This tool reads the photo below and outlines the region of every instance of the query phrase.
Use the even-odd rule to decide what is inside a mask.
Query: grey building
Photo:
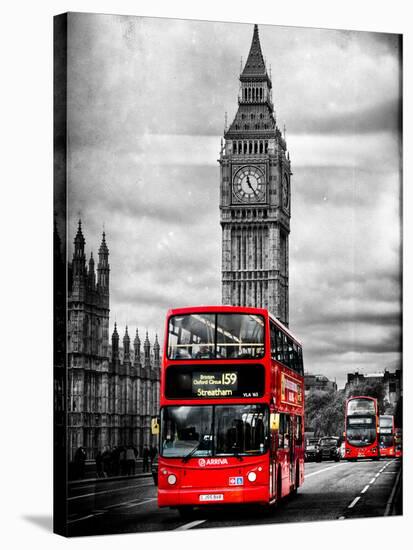
[[[67,412],[68,450],[69,460],[73,459],[76,449],[81,446],[85,448],[88,458],[94,458],[98,452],[108,446],[134,445],[140,452],[145,445],[149,446],[156,443],[150,431],[151,418],[159,413],[160,347],[157,338],[152,346],[146,333],[142,350],[138,330],[135,336],[132,349],[127,326],[123,338],[123,347],[119,347],[119,337],[116,322],[109,347],[109,253],[104,232],[99,250],[99,258],[96,272],[92,253],[86,268],[85,243],[80,222],[74,242],[73,260],[69,266],[67,348],[68,360],[67,387]]]

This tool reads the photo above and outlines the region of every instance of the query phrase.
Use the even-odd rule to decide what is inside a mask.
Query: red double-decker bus
[[[370,397],[358,396],[350,398],[346,401],[345,428],[345,454],[344,458],[348,460],[356,460],[360,458],[371,458],[375,460],[379,460],[378,429],[378,410],[377,399]]]
[[[302,346],[289,330],[269,314],[266,309],[225,306],[210,306],[169,310],[167,317],[161,379],[160,449],[158,467],[158,503],[160,507],[174,507],[184,514],[195,507],[214,504],[255,503],[272,504],[297,489],[304,481],[304,388]]]
[[[379,447],[380,457],[395,457],[395,445],[394,422],[394,417],[391,415],[380,415],[379,420]]]
[[[395,457],[397,458],[401,458],[403,453],[402,452],[402,429],[400,428],[395,428],[395,433],[394,437],[395,443]]]

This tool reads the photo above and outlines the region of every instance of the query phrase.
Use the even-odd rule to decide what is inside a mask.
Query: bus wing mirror
[[[159,421],[158,417],[156,417],[151,419],[151,434],[154,435],[159,435]]]

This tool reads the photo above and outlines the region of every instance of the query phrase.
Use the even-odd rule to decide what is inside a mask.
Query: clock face
[[[283,178],[282,185],[282,204],[283,208],[287,210],[289,205],[289,198],[288,179],[286,173]]]
[[[236,172],[233,181],[233,192],[235,197],[240,201],[246,203],[264,202],[265,198],[265,178],[263,173],[259,168],[251,166],[245,166]]]

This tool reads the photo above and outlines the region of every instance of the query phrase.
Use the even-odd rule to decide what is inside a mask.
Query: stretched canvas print
[[[54,160],[55,448],[54,452],[55,532],[72,536],[376,517],[402,514],[402,449],[401,124],[402,36],[393,34],[355,31],[77,13],[55,16],[54,122],[55,154]]]

